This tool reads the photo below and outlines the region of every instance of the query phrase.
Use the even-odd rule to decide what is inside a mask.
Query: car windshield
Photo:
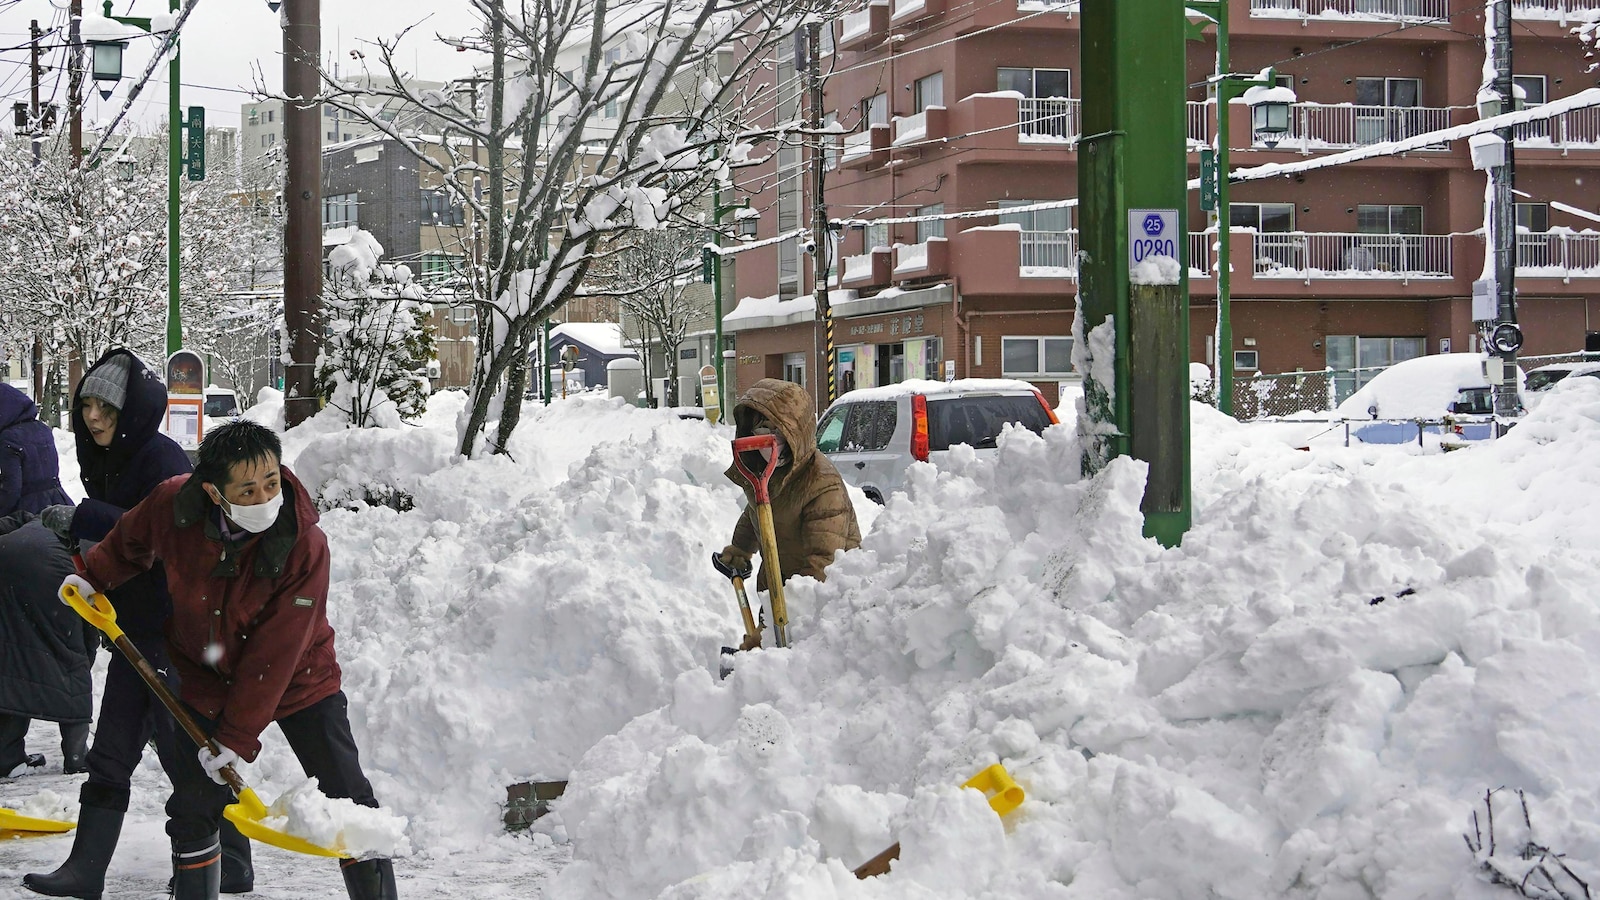
[[[1568,376],[1571,370],[1559,369],[1535,371],[1528,374],[1525,384],[1525,390],[1532,392],[1536,392],[1544,390]]]
[[[1489,388],[1460,388],[1454,407],[1454,412],[1461,414],[1485,415],[1494,413],[1492,393]]]
[[[931,397],[928,406],[930,450],[945,450],[957,444],[966,444],[975,448],[993,448],[1005,424],[1017,423],[1038,434],[1051,424],[1047,411],[1036,395],[987,396],[964,396],[936,399]]]
[[[237,403],[232,396],[220,395],[214,395],[205,397],[204,410],[204,415],[210,417],[230,417],[238,415]]]

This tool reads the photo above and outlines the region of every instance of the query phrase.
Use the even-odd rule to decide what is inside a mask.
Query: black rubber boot
[[[61,747],[63,755],[63,773],[69,775],[87,772],[87,759],[90,728],[88,723],[73,725],[61,725]]]
[[[127,792],[86,784],[80,793],[80,811],[72,849],[66,861],[51,874],[25,874],[22,884],[30,890],[48,896],[78,898],[82,900],[99,900],[104,889],[105,874],[119,839],[127,802]]]
[[[221,872],[221,848],[218,835],[214,833],[201,841],[172,843],[173,876],[172,900],[218,900]]]
[[[253,871],[250,840],[240,833],[230,820],[224,819],[220,824],[219,834],[222,851],[220,893],[231,894],[250,893],[253,889]]]
[[[348,861],[341,863],[341,869],[350,900],[397,900],[398,896],[391,859],[373,859],[360,861]]]

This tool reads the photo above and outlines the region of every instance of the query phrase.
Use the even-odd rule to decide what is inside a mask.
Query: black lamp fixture
[[[88,42],[92,58],[92,78],[103,99],[109,99],[122,76],[123,53],[127,43],[119,41],[89,40]]]

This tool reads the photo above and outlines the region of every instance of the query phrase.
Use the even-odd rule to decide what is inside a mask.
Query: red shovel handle
[[[770,504],[769,483],[778,465],[777,436],[770,434],[736,438],[733,442],[734,459],[737,469],[754,487],[757,504]],[[763,449],[771,450],[765,469],[759,476],[745,466],[742,454],[747,451],[758,451]]]

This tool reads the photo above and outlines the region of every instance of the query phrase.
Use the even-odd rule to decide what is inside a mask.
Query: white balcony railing
[[[870,131],[864,131],[856,134],[845,135],[842,144],[841,164],[870,155],[872,150],[871,141],[872,136]]]
[[[1312,151],[1345,149],[1404,139],[1428,132],[1451,127],[1451,112],[1450,108],[1363,106],[1344,104],[1329,105],[1301,102],[1292,107],[1290,132],[1280,139],[1279,147],[1308,153]],[[1258,136],[1254,141],[1257,146],[1263,145]]]
[[[1519,233],[1517,237],[1517,275],[1523,277],[1547,277],[1568,280],[1574,277],[1589,278],[1600,278],[1600,233],[1547,232],[1543,233]]]
[[[1189,238],[1189,255],[1188,264],[1190,278],[1212,278],[1216,275],[1213,270],[1214,248],[1217,238],[1216,232],[1191,232]]]
[[[1580,109],[1570,110],[1547,119],[1531,121],[1515,126],[1513,130],[1519,147],[1561,149],[1564,154],[1571,149],[1600,149],[1600,108],[1591,107]]]
[[[1023,230],[1021,234],[1020,274],[1024,277],[1069,277],[1077,273],[1078,232],[1074,230],[1062,231],[1035,231]]]
[[[1062,141],[1075,142],[1081,135],[1081,101],[1073,98],[1023,98],[1019,100],[1019,140],[1030,142],[1051,142]]]
[[[1254,272],[1256,278],[1329,279],[1377,279],[1448,278],[1452,276],[1451,237],[1446,235],[1320,233],[1258,233],[1253,234],[1255,251]]]
[[[1069,15],[1078,12],[1081,4],[1079,0],[1017,0],[1017,7],[1019,11],[1032,11],[1045,10],[1064,13]]]
[[[1445,20],[1449,18],[1448,0],[1250,0],[1251,17],[1304,19],[1319,18],[1354,20],[1414,22]]]
[[[1512,0],[1512,14],[1514,18],[1554,21],[1564,26],[1573,20],[1582,21],[1595,17],[1600,11],[1600,0]]]
[[[1209,146],[1211,142],[1210,109],[1212,104],[1205,101],[1187,101],[1187,140],[1192,144],[1203,146]]]

